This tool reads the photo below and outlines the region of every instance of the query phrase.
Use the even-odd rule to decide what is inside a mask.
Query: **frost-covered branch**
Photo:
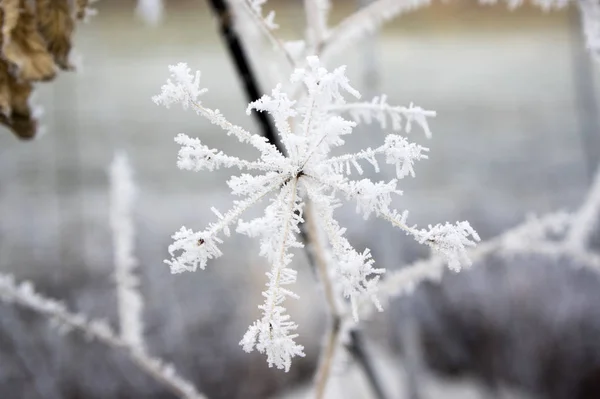
[[[531,0],[531,4],[537,7],[546,12],[554,10],[559,10],[567,6],[572,0]],[[521,6],[525,3],[525,0],[478,0],[482,4],[496,4],[500,2],[506,2],[509,9],[513,10]]]
[[[431,4],[431,0],[377,0],[349,16],[332,29],[329,34],[318,46],[318,54],[325,56],[334,51],[339,51],[355,42],[368,34],[374,33],[386,22],[402,14]]]
[[[269,143],[267,139],[261,136],[250,133],[244,129],[231,123],[217,110],[213,110],[203,106],[198,98],[209,90],[205,88],[200,87],[200,71],[192,74],[190,69],[185,62],[169,66],[170,76],[166,83],[161,88],[161,93],[152,97],[153,102],[158,105],[162,105],[169,109],[174,104],[181,104],[184,110],[193,107],[198,114],[206,118],[213,124],[218,126],[225,131],[228,135],[232,135],[238,139],[241,143],[248,143],[260,151],[263,157],[263,161],[267,163],[280,164],[283,159],[283,155],[279,152],[275,146]],[[180,140],[187,144],[190,140],[185,140],[184,134]]]
[[[397,135],[388,135],[383,145],[374,149],[368,148],[357,153],[333,157],[328,160],[323,162],[323,165],[331,166],[333,172],[340,174],[345,174],[350,175],[353,167],[362,176],[363,170],[360,165],[359,161],[365,160],[371,164],[376,172],[380,172],[379,164],[376,157],[378,155],[386,155],[386,163],[395,166],[397,179],[401,179],[409,175],[415,177],[414,165],[415,161],[429,158],[425,153],[430,150],[427,148],[410,142],[401,136]]]
[[[505,254],[527,253],[542,242],[546,242],[548,235],[565,229],[570,223],[571,215],[562,212],[548,215],[541,218],[532,218],[520,225],[507,231],[495,238],[481,243],[475,248],[469,250],[468,255],[472,263],[477,264],[490,255],[506,250]],[[391,298],[400,295],[410,293],[420,284],[425,281],[439,281],[443,274],[447,260],[433,252],[429,259],[420,260],[395,271],[387,273],[384,280],[380,283],[379,297],[383,304],[388,303]],[[368,302],[364,301],[361,305],[361,311],[363,317],[371,311]]]
[[[344,236],[346,229],[342,228],[333,216],[333,210],[340,205],[335,197],[326,195],[309,180],[305,185],[317,215],[330,243],[337,280],[344,297],[350,299],[354,320],[358,322],[358,307],[359,299],[363,297],[369,298],[378,309],[382,310],[376,295],[379,276],[386,270],[373,267],[374,261],[368,248],[361,253],[355,250]]]
[[[493,255],[505,256],[526,255],[538,255],[559,258],[565,257],[573,260],[576,264],[590,268],[600,272],[600,255],[589,247],[589,239],[600,230],[600,171],[581,207],[574,213],[559,212],[549,214],[540,218],[530,217],[523,223],[490,240],[482,242],[475,248],[468,251],[468,255],[471,261],[476,264],[480,263],[487,257]],[[393,272],[387,273],[379,288],[379,297],[382,303],[386,304],[392,297],[412,292],[419,284],[425,281],[439,281],[443,274],[445,260],[441,257],[433,255],[430,259],[418,261]],[[368,301],[362,300],[360,308],[363,318],[373,310]]]
[[[143,325],[143,299],[138,289],[139,280],[135,272],[138,262],[134,254],[135,228],[133,217],[133,208],[135,200],[135,186],[133,181],[132,172],[127,156],[123,153],[116,153],[110,168],[110,224],[112,230],[116,286],[117,290],[118,308],[120,331],[121,338],[130,346],[138,350],[144,350]]]
[[[397,181],[393,180],[387,183],[382,182],[374,183],[367,179],[356,181],[349,180],[342,176],[334,176],[336,177],[307,175],[310,178],[335,190],[339,190],[345,194],[347,199],[354,199],[357,204],[357,212],[363,213],[365,219],[372,213],[399,228],[416,239],[419,243],[428,245],[435,251],[443,255],[446,259],[450,268],[457,271],[464,265],[469,267],[470,261],[465,250],[469,247],[473,247],[480,238],[467,221],[458,222],[454,225],[449,223],[433,225],[429,225],[428,229],[418,229],[414,226],[407,226],[406,221],[408,213],[405,211],[401,213],[390,209],[393,194],[402,194],[396,187]]]
[[[85,315],[70,312],[63,303],[39,294],[30,282],[17,283],[12,276],[0,274],[0,297],[4,302],[17,304],[42,315],[56,323],[62,328],[69,330],[76,330],[93,339],[117,350],[122,353],[135,363],[140,369],[177,396],[189,399],[205,399],[205,397],[197,391],[193,384],[177,374],[173,366],[149,355],[143,350],[132,346],[113,332],[111,328],[105,321],[92,319],[88,319]]]
[[[235,201],[234,208],[230,210],[223,216],[216,208],[211,208],[220,221],[210,224],[206,230],[197,232],[183,227],[171,237],[175,240],[169,247],[169,252],[172,256],[171,260],[165,260],[165,263],[169,265],[172,273],[178,273],[186,271],[195,271],[199,267],[204,270],[208,260],[220,257],[222,253],[218,247],[218,245],[224,242],[217,236],[222,232],[226,236],[230,236],[230,226],[239,221],[242,214],[253,205],[277,189],[284,183],[286,179],[280,177],[280,179],[270,180],[268,185],[262,189],[259,193],[240,201]]]
[[[412,129],[412,123],[415,122],[422,128],[427,138],[431,138],[432,135],[427,122],[427,118],[436,117],[436,111],[425,110],[420,107],[416,107],[411,103],[409,107],[397,106],[392,106],[387,103],[387,96],[383,95],[382,96],[374,97],[371,102],[364,102],[350,103],[329,108],[333,112],[346,112],[358,123],[363,122],[369,124],[374,120],[378,121],[382,129],[386,129],[388,125],[386,120],[390,119],[393,131],[401,131],[403,128],[403,119],[405,119],[404,130],[409,134]]]
[[[318,56],[326,57],[334,52],[338,52],[351,45],[362,38],[377,31],[385,23],[405,13],[431,5],[431,0],[377,0],[347,17],[325,35],[316,47]],[[586,37],[587,46],[591,53],[597,58],[600,47],[600,2],[596,0],[578,0],[580,10],[582,17],[583,30]],[[558,10],[567,6],[573,0],[532,0],[531,3],[544,11]],[[515,9],[523,4],[525,0],[504,0],[510,9]],[[495,4],[503,0],[478,0],[482,4]]]
[[[289,267],[293,256],[289,251],[292,247],[299,247],[303,245],[297,241],[296,236],[300,231],[298,225],[303,222],[302,215],[302,205],[299,201],[297,193],[298,189],[297,184],[299,179],[295,178],[283,187],[279,196],[267,209],[264,217],[260,218],[260,222],[248,224],[241,228],[246,230],[248,235],[252,236],[261,235],[261,255],[265,256],[272,265],[271,271],[267,273],[268,279],[267,290],[262,293],[266,301],[258,307],[263,311],[263,317],[250,326],[240,343],[246,352],[250,352],[255,348],[262,353],[266,353],[269,367],[275,366],[289,372],[293,356],[304,356],[303,347],[295,342],[298,335],[295,331],[298,327],[286,313],[286,309],[282,306],[287,297],[298,299],[298,295],[284,287],[295,283],[297,272]]]
[[[255,162],[251,162],[243,160],[237,157],[229,156],[218,150],[203,145],[199,139],[190,137],[184,134],[180,134],[175,137],[175,142],[182,146],[179,151],[177,165],[180,169],[185,170],[197,171],[204,170],[213,171],[222,167],[231,168],[236,167],[241,170],[274,171],[278,170],[277,165],[273,165],[268,163],[259,161]]]

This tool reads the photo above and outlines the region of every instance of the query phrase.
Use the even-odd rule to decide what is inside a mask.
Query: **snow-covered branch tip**
[[[427,138],[431,138],[432,134],[426,118],[431,118],[436,116],[436,111],[425,110],[420,107],[416,107],[411,103],[409,107],[399,106],[392,106],[387,103],[387,96],[383,95],[372,98],[372,102],[365,102],[349,103],[342,106],[332,107],[331,111],[342,113],[346,112],[358,123],[363,122],[370,125],[374,120],[378,122],[383,130],[388,128],[388,118],[391,122],[391,126],[394,131],[402,131],[403,127],[406,133],[411,133],[413,122],[419,125],[425,134]]]
[[[388,134],[381,146],[356,153],[332,157],[331,150],[342,146],[357,124],[365,121],[363,116],[354,121],[343,119],[343,111],[372,112],[371,108],[375,103],[376,113],[384,112],[392,118],[392,125],[400,123],[398,117],[417,122],[428,133],[427,118],[435,114],[413,106],[406,108],[388,106],[384,97],[367,106],[347,104],[346,97],[360,98],[360,93],[351,86],[343,66],[331,71],[324,68],[316,56],[306,58],[306,68],[295,69],[289,81],[301,83],[308,94],[304,100],[293,102],[278,84],[271,93],[250,104],[247,111],[268,112],[274,119],[280,140],[288,157],[284,156],[261,137],[234,126],[219,113],[200,105],[197,96],[205,91],[199,84],[199,73],[193,74],[184,63],[170,68],[172,77],[154,99],[156,103],[168,106],[178,102],[185,108],[192,107],[201,115],[245,143],[253,145],[260,153],[258,159],[250,161],[228,155],[204,145],[200,140],[178,135],[175,141],[182,146],[179,152],[178,167],[193,171],[235,168],[252,172],[230,177],[228,184],[234,195],[241,197],[228,212],[213,210],[218,219],[204,230],[194,231],[184,227],[173,235],[174,243],[168,248],[172,258],[165,261],[174,273],[204,269],[209,260],[222,256],[220,245],[237,223],[236,232],[261,239],[260,253],[270,264],[264,304],[259,305],[263,316],[252,325],[240,343],[247,352],[253,349],[266,353],[269,365],[288,370],[294,357],[303,355],[303,346],[297,343],[297,327],[284,308],[287,298],[297,299],[290,286],[296,281],[296,272],[291,266],[293,249],[302,246],[296,237],[303,221],[302,212],[308,198],[313,202],[332,249],[332,269],[341,293],[351,301],[354,317],[358,319],[357,305],[364,296],[380,309],[377,294],[379,277],[385,270],[376,268],[369,249],[356,250],[345,237],[345,230],[334,218],[334,210],[340,206],[340,197],[356,202],[357,210],[366,218],[373,214],[393,224],[443,255],[453,269],[470,264],[464,249],[480,239],[467,222],[437,225],[424,230],[406,224],[407,213],[392,209],[393,198],[402,193],[398,188],[399,181],[408,176],[415,176],[416,163],[427,158],[427,149],[410,142],[397,132]],[[387,181],[374,182],[368,179],[352,180],[349,176],[354,170],[362,175],[364,164],[370,164],[376,172],[380,171],[380,159],[395,169],[397,178]],[[248,222],[241,220],[245,210],[267,198],[269,202],[263,216]]]
[[[143,325],[143,298],[138,289],[139,283],[138,277],[135,272],[138,262],[134,255],[135,225],[133,218],[133,211],[136,191],[129,161],[125,153],[117,153],[110,167],[110,223],[112,231],[115,273],[115,279],[117,292],[120,332],[122,339],[132,347],[140,350],[144,350]]]

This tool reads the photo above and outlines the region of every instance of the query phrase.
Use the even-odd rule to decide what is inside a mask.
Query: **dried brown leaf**
[[[11,37],[12,31],[17,25],[19,17],[20,11],[20,0],[2,0],[0,3],[0,9],[2,16],[2,42],[9,42]]]
[[[72,46],[71,39],[75,24],[70,4],[70,0],[36,0],[36,10],[38,30],[43,38],[45,39],[48,51],[52,54],[57,65],[63,69],[73,69],[73,67],[69,62],[69,54]]]
[[[4,61],[0,60],[0,113],[6,116],[10,116],[12,109],[11,102],[10,81],[11,77],[9,74],[9,69],[8,64]]]
[[[10,3],[12,6],[14,0],[7,3],[2,2],[3,32],[3,36],[2,51],[3,55],[8,61],[16,66],[18,75],[21,79],[29,81],[38,80],[50,80],[56,75],[56,67],[52,56],[47,50],[45,41],[38,31],[37,26],[35,11],[31,4],[26,0],[20,0],[19,7],[20,5],[17,24],[10,29],[6,29],[12,24],[12,15],[4,12],[13,12],[12,8],[7,9],[5,5]]]
[[[0,123],[6,126],[10,129],[21,139],[29,139],[35,136],[37,129],[37,122],[33,116],[29,103],[29,98],[33,89],[32,83],[26,81],[20,80],[11,73],[9,64],[5,60],[0,60]]]
[[[32,117],[31,114],[24,115],[18,114],[14,114],[10,117],[0,114],[0,123],[8,127],[15,135],[21,139],[26,140],[33,139],[37,132],[38,124],[37,120]]]

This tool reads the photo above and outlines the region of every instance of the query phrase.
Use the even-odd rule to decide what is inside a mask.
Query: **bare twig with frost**
[[[600,225],[600,171],[582,206],[574,213],[561,212],[549,214],[540,218],[533,217],[516,227],[507,231],[495,238],[481,243],[467,254],[474,263],[479,263],[490,255],[513,256],[518,254],[527,255],[538,255],[554,257],[565,257],[574,260],[576,264],[594,269],[600,272],[600,255],[591,249],[589,241],[592,235],[598,233]],[[421,283],[425,281],[440,281],[444,271],[444,260],[436,255],[427,260],[421,260],[396,271],[387,274],[386,279],[380,283],[379,296],[382,303],[387,303],[392,297],[410,293]],[[371,313],[371,306],[365,301],[360,311],[363,317]]]
[[[326,56],[331,52],[338,51],[353,44],[358,40],[369,34],[376,32],[384,23],[389,21],[402,14],[431,4],[431,0],[377,0],[347,17],[335,27],[331,29],[329,33],[317,46],[317,53]]]
[[[345,304],[340,301],[341,296],[337,293],[331,269],[328,267],[330,255],[327,250],[327,245],[326,241],[319,230],[319,225],[311,208],[313,205],[308,203],[306,207],[306,229],[308,238],[308,242],[314,255],[316,269],[318,278],[322,288],[328,310],[329,323],[325,336],[317,370],[315,374],[315,385],[314,389],[316,398],[320,399],[325,397],[327,385],[332,372],[336,355],[340,348],[342,330],[344,321],[346,318],[343,309],[345,309]],[[377,386],[380,383],[375,379],[370,379],[371,385]]]
[[[112,231],[114,250],[115,277],[117,293],[120,333],[116,334],[105,320],[89,319],[86,315],[69,311],[63,303],[36,292],[32,283],[25,281],[17,284],[12,276],[0,274],[0,297],[4,302],[17,304],[38,313],[54,322],[62,330],[77,330],[90,339],[94,339],[123,353],[143,371],[174,394],[182,398],[193,399],[205,399],[203,395],[199,393],[193,384],[176,373],[174,366],[148,354],[144,346],[142,317],[143,299],[137,287],[139,283],[135,270],[137,263],[134,253],[135,228],[132,212],[135,199],[135,188],[132,176],[132,171],[125,153],[117,153],[110,167],[110,223]]]
[[[384,24],[403,14],[431,5],[432,0],[377,0],[345,18],[336,26],[328,31],[327,35],[316,45],[316,54],[323,57],[329,56],[331,53],[338,52],[352,45],[362,38],[377,31]],[[598,19],[600,6],[598,0],[580,0],[579,4],[582,14],[583,28],[587,38],[587,46],[594,55],[600,46],[600,31]],[[546,11],[560,9],[566,7],[571,0],[532,0],[532,4]],[[508,7],[513,9],[522,5],[525,0],[506,0]],[[480,0],[480,4],[495,4],[500,0]]]
[[[98,341],[117,350],[125,355],[143,371],[174,394],[182,398],[193,399],[204,399],[204,396],[198,393],[194,385],[178,375],[173,366],[149,355],[143,350],[132,346],[126,341],[117,335],[105,321],[88,318],[82,314],[70,312],[63,303],[44,296],[35,291],[33,285],[29,282],[16,283],[13,277],[9,275],[0,274],[0,298],[7,303],[15,303],[42,315],[67,330],[76,330],[82,333],[87,337]]]
[[[372,214],[387,220],[420,242],[428,245],[445,256],[450,266],[456,268],[469,262],[465,256],[465,247],[472,246],[479,238],[467,222],[432,226],[424,230],[406,224],[406,215],[390,208],[393,196],[401,193],[397,188],[397,179],[375,183],[367,179],[352,180],[347,177],[349,170],[343,171],[335,167],[336,159],[329,156],[331,149],[344,145],[344,136],[351,134],[355,124],[332,112],[329,108],[346,105],[344,93],[359,98],[359,93],[349,85],[344,66],[330,72],[321,65],[317,57],[308,57],[306,69],[298,69],[292,74],[291,82],[303,82],[309,97],[301,102],[290,100],[279,84],[269,95],[249,104],[248,113],[253,109],[271,114],[287,157],[262,138],[231,124],[217,111],[211,110],[200,103],[199,97],[205,90],[200,87],[198,72],[194,76],[185,64],[170,66],[171,76],[161,93],[153,98],[156,103],[167,106],[180,102],[184,109],[190,107],[240,141],[254,146],[261,154],[258,160],[250,161],[228,156],[217,150],[206,147],[198,140],[179,134],[175,140],[183,146],[179,152],[178,164],[180,168],[194,171],[233,167],[249,172],[231,178],[228,182],[233,194],[244,198],[235,202],[233,208],[223,214],[216,210],[217,221],[204,230],[195,232],[184,227],[172,237],[176,240],[169,248],[172,258],[166,262],[174,273],[205,268],[208,260],[223,255],[218,247],[236,223],[237,232],[261,239],[261,253],[271,263],[264,304],[260,306],[264,316],[251,326],[240,343],[246,351],[254,349],[266,353],[268,365],[289,370],[293,356],[303,356],[303,347],[296,342],[296,326],[287,314],[283,305],[286,299],[298,297],[287,287],[295,282],[297,272],[291,268],[292,248],[304,246],[295,236],[304,220],[301,214],[307,197],[311,200],[322,223],[332,249],[336,283],[341,285],[343,295],[351,301],[353,318],[358,319],[357,305],[361,297],[367,297],[379,308],[376,295],[379,276],[384,270],[373,267],[374,262],[368,249],[358,252],[345,238],[345,231],[333,217],[333,211],[340,205],[339,194],[356,202],[358,211],[367,217]],[[385,156],[385,162],[396,168],[398,179],[403,178],[408,164],[423,158],[421,152],[406,151],[406,141],[402,136],[391,134],[386,140],[385,147],[375,153],[350,154],[347,163],[360,171],[360,163],[366,160],[378,169],[377,155]],[[248,223],[240,218],[251,205],[272,196],[263,216]]]
[[[331,111],[341,113],[346,112],[358,123],[363,122],[367,124],[371,124],[373,120],[377,121],[384,130],[388,128],[388,118],[391,123],[391,126],[394,131],[400,131],[404,128],[405,132],[410,133],[412,128],[412,122],[417,123],[423,130],[427,138],[431,138],[432,135],[428,125],[427,118],[431,118],[436,116],[436,111],[425,110],[420,107],[416,107],[411,103],[408,107],[400,106],[392,106],[387,103],[387,96],[383,95],[374,97],[370,102],[356,102],[330,108]]]
[[[110,167],[110,223],[112,231],[114,254],[115,277],[117,292],[119,321],[121,338],[132,347],[140,350],[144,350],[143,327],[143,299],[138,289],[139,281],[135,271],[138,262],[134,254],[135,228],[132,212],[135,200],[135,187],[133,182],[132,171],[128,159],[124,153],[117,153]]]
[[[294,51],[277,37],[272,33],[275,30],[280,26],[275,23],[275,11],[268,11],[264,16],[262,7],[268,0],[235,0],[240,2],[250,16],[261,29],[265,35],[273,45],[273,47],[283,55],[293,69],[296,65]]]

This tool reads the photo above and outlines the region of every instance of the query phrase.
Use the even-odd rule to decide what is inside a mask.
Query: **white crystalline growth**
[[[207,170],[211,171],[224,167],[240,169],[241,174],[230,179],[228,183],[233,195],[240,197],[226,213],[213,208],[217,220],[200,232],[184,228],[173,235],[174,243],[168,248],[172,258],[165,261],[174,273],[204,269],[208,260],[222,256],[219,246],[232,230],[260,239],[260,253],[270,264],[263,304],[259,306],[263,316],[251,326],[240,343],[247,352],[255,349],[266,354],[269,365],[288,370],[294,357],[303,355],[303,346],[297,343],[297,326],[286,312],[285,303],[288,298],[296,299],[297,295],[291,289],[296,280],[296,271],[291,267],[292,249],[304,246],[297,238],[302,223],[304,206],[309,199],[330,245],[331,257],[330,268],[343,295],[351,301],[354,318],[358,318],[359,298],[369,298],[376,308],[380,309],[377,293],[379,277],[385,270],[375,267],[369,249],[356,250],[345,237],[345,229],[334,219],[334,212],[343,199],[355,201],[359,212],[366,218],[372,215],[385,219],[419,241],[440,252],[454,269],[469,263],[464,250],[480,239],[467,222],[438,225],[422,230],[406,225],[407,212],[398,212],[391,207],[394,196],[402,193],[397,187],[400,179],[415,175],[415,162],[427,158],[427,149],[410,142],[400,134],[402,129],[401,119],[406,121],[405,130],[415,121],[429,134],[426,118],[436,114],[415,106],[405,108],[388,106],[384,97],[374,103],[347,103],[346,96],[359,98],[360,94],[350,85],[343,66],[331,71],[322,67],[317,57],[307,57],[305,69],[298,69],[292,74],[291,82],[304,84],[308,95],[301,101],[292,100],[278,85],[272,92],[249,105],[248,114],[254,110],[269,113],[274,120],[286,156],[264,138],[232,124],[218,111],[205,107],[198,98],[205,90],[199,86],[199,73],[193,74],[184,63],[169,67],[172,77],[153,100],[158,104],[169,106],[178,102],[185,108],[190,107],[241,142],[252,145],[261,155],[253,161],[227,155],[221,151],[207,147],[198,139],[181,134],[174,139],[181,146],[177,163],[180,168],[193,171]],[[338,156],[331,156],[331,150],[344,145],[345,139],[369,112],[381,121],[381,112],[392,115],[395,132],[388,135],[378,147]],[[389,181],[374,182],[366,178],[350,179],[351,174],[362,175],[365,164],[370,164],[378,173],[381,159],[396,171],[396,178]],[[268,202],[262,217],[249,221],[242,220],[243,212],[260,201]],[[361,116],[356,121],[345,120],[342,115],[348,112]]]

